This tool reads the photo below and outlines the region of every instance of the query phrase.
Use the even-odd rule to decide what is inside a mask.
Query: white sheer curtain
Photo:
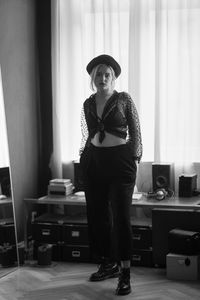
[[[199,95],[200,97],[200,85],[199,85],[200,71],[200,1],[186,1],[176,0],[174,1],[159,1],[156,8],[157,14],[156,35],[157,43],[155,51],[157,57],[156,90],[156,126],[159,130],[156,135],[158,152],[160,160],[174,161],[180,164],[185,165],[195,162],[200,161],[200,122],[199,118],[200,106]]]
[[[52,60],[54,68],[53,78],[54,88],[54,99],[55,153],[53,161],[64,163],[77,158],[81,135],[80,130],[80,110],[83,102],[90,93],[88,76],[85,69],[86,65],[94,56],[104,53],[112,55],[118,60],[122,68],[122,73],[118,80],[116,89],[128,91],[135,101],[140,117],[144,149],[143,161],[174,162],[180,172],[185,170],[192,166],[192,162],[200,162],[200,122],[199,118],[200,106],[200,6],[200,1],[195,0],[68,0],[52,0],[52,42],[53,50]]]
[[[112,55],[119,61],[122,68],[124,70],[117,83],[116,89],[128,91],[128,70],[129,24],[129,0],[120,1],[112,0],[107,1],[91,0],[58,0],[52,2],[52,54],[53,76],[53,97],[54,107],[53,111],[54,137],[54,152],[52,157],[51,166],[55,177],[62,173],[61,164],[68,164],[73,160],[78,158],[79,149],[81,140],[80,123],[81,108],[84,100],[91,94],[89,83],[89,76],[86,71],[86,64],[95,56],[104,53]]]

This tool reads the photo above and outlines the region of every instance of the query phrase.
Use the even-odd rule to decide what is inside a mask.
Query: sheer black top
[[[105,137],[105,132],[109,133],[118,137],[125,139],[129,143],[132,150],[135,160],[140,161],[142,154],[142,146],[140,126],[138,114],[134,103],[132,99],[128,93],[124,92],[120,92],[114,91],[113,95],[108,99],[105,105],[101,118],[97,115],[97,111],[95,98],[95,94],[92,94],[89,98],[84,101],[81,118],[81,123],[82,139],[80,153],[81,154],[85,147],[89,145],[91,140],[97,132],[100,132],[99,137],[99,141],[101,144]]]

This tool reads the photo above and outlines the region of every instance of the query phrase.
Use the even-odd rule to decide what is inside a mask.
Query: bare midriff
[[[91,142],[94,146],[99,147],[109,147],[116,146],[124,144],[126,144],[126,140],[122,138],[115,136],[105,131],[105,137],[103,141],[102,142],[101,144],[99,141],[99,132],[97,132],[95,136],[91,140]]]

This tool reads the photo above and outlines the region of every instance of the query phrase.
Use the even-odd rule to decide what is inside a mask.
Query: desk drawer
[[[146,227],[132,226],[132,239],[133,249],[147,249],[151,247],[152,247],[152,230],[150,227]]]

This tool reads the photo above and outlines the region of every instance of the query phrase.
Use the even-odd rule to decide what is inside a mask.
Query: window
[[[90,94],[88,75],[85,70],[86,65],[94,56],[104,53],[112,55],[121,63],[122,71],[115,89],[128,91],[135,101],[140,117],[144,149],[143,161],[150,161],[173,162],[182,165],[196,161],[200,161],[200,123],[199,119],[200,103],[200,87],[199,83],[200,73],[200,2],[195,0],[187,1],[145,0],[137,1],[97,0],[71,1],[59,0],[54,16],[57,21],[54,24],[57,29],[54,33],[54,43],[56,40],[57,54],[54,61],[58,68],[58,81],[59,97],[55,98],[57,119],[61,145],[61,161],[66,162],[77,158],[81,138],[80,127],[80,112],[83,102]]]

